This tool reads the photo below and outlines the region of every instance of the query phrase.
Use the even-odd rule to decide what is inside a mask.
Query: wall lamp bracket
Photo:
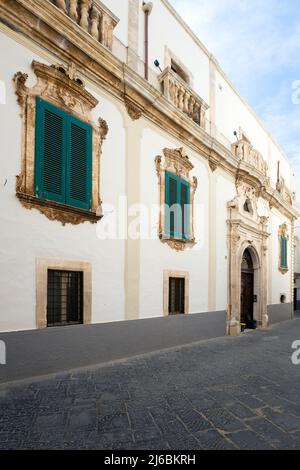
[[[161,70],[160,64],[158,60],[156,60],[155,59],[154,64],[160,71],[162,74],[162,68]]]

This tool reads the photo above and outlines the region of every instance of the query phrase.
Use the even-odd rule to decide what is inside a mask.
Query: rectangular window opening
[[[169,315],[174,315],[185,314],[185,278],[178,278],[170,277],[169,280]]]
[[[74,325],[83,323],[83,272],[56,270],[48,270],[47,299],[47,327]]]
[[[93,130],[91,125],[78,119],[74,116],[37,97],[36,104],[36,139],[35,162],[35,193],[37,197],[57,202],[85,210],[91,210],[92,206],[92,142]]]
[[[165,217],[165,235],[173,238],[184,240],[190,240],[190,218],[191,214],[190,205],[190,183],[171,173],[166,172],[165,199],[166,208]]]

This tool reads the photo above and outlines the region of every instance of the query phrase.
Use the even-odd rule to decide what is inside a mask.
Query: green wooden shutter
[[[182,216],[182,238],[185,239],[189,239],[190,237],[190,185],[188,182],[181,180],[180,185],[180,201]]]
[[[67,176],[66,199],[66,203],[83,209],[90,210],[92,206],[92,127],[89,125],[80,121],[72,116],[68,116],[68,141]]]
[[[177,215],[176,204],[178,204],[178,182],[176,176],[166,171],[165,176],[166,179],[165,184],[166,191],[165,198],[165,203],[168,207],[170,209],[169,213],[166,213],[165,224],[165,231],[166,235],[171,236],[176,236],[176,228],[178,224],[177,221],[178,217]],[[173,206],[173,211],[172,209]]]
[[[166,212],[165,223],[165,234],[174,237],[181,239],[189,239],[190,235],[190,184],[186,181],[166,171],[165,176],[165,203],[169,209],[173,208],[168,215]]]
[[[281,266],[282,268],[286,268],[288,267],[287,258],[287,238],[283,236],[281,236]]]
[[[37,197],[52,200],[63,203],[65,202],[65,167],[66,145],[66,130],[65,113],[54,106],[38,98],[36,99],[36,136],[35,159],[35,193]]]

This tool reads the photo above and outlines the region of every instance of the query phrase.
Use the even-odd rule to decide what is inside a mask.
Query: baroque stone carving
[[[251,219],[252,222],[257,223],[262,223],[258,215],[257,210],[257,200],[258,194],[257,189],[253,187],[247,183],[242,180],[244,179],[236,178],[236,188],[237,194],[234,199],[227,204],[229,209],[234,209],[241,214],[241,217]]]
[[[206,121],[206,113],[209,107],[200,96],[197,95],[194,90],[191,89],[188,84],[171,69],[171,67],[167,67],[160,75],[158,79],[161,84],[162,90],[167,100],[202,128],[205,129]]]
[[[165,148],[163,151],[163,156],[156,156],[155,161],[155,167],[158,178],[159,192],[160,210],[158,230],[158,235],[161,242],[168,245],[172,249],[178,251],[184,251],[186,248],[194,246],[196,242],[194,234],[194,219],[195,215],[194,200],[196,189],[197,191],[198,183],[196,176],[190,178],[190,171],[194,168],[190,161],[188,156],[183,148],[175,149],[171,149]],[[190,229],[190,239],[186,240],[174,238],[167,236],[164,231],[165,225],[165,171],[171,172],[190,183],[190,198],[191,206]]]
[[[190,161],[188,156],[185,151],[183,147],[174,150],[165,148],[163,152],[165,158],[165,162],[164,166],[166,170],[176,174],[178,176],[189,180],[189,175],[190,171],[194,168]]]
[[[107,7],[98,0],[70,0],[68,9],[67,10],[66,0],[51,0],[60,10],[70,17],[84,30],[89,33],[92,37],[110,50],[112,50],[113,42],[113,32],[119,20]]]
[[[209,166],[212,172],[214,173],[218,167],[217,163],[213,161],[210,159],[208,163],[209,163]]]
[[[126,98],[125,100],[125,104],[127,112],[130,117],[133,121],[140,119],[140,118],[142,115],[142,110],[136,105],[131,101]]]
[[[261,153],[254,149],[250,142],[242,132],[238,141],[232,144],[232,153],[236,156],[238,160],[242,161],[254,168],[263,175],[267,178],[268,170],[268,165],[261,154]]]
[[[99,119],[99,129],[101,141],[102,143],[105,140],[109,131],[109,128],[107,123],[104,119],[100,118]]]
[[[95,216],[101,204],[99,174],[100,176],[100,159],[103,141],[108,133],[108,124],[101,118],[98,126],[93,122],[91,111],[98,103],[97,99],[86,90],[83,82],[78,75],[74,64],[49,66],[38,62],[32,61],[32,68],[37,78],[37,84],[32,88],[27,88],[26,83],[28,76],[18,71],[13,78],[18,102],[21,108],[22,124],[22,147],[21,170],[16,182],[16,194],[23,206],[30,209],[35,208],[52,220],[58,220],[64,224],[69,223],[76,224],[88,221],[94,223],[101,218]],[[34,183],[35,137],[36,102],[37,96],[47,101],[73,115],[82,121],[86,122],[93,127],[93,154],[92,177],[93,184],[92,191],[92,211],[81,210],[51,201],[41,201],[35,196]]]
[[[80,209],[62,205],[53,201],[48,201],[37,199],[32,196],[21,193],[16,193],[20,201],[25,208],[30,210],[35,209],[45,216],[50,220],[54,221],[55,220],[61,222],[63,226],[67,224],[78,225],[88,220],[91,223],[97,223],[99,219],[96,213],[85,211]]]

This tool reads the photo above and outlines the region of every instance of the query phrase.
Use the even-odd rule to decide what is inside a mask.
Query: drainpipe
[[[149,15],[151,14],[153,7],[153,3],[151,2],[145,3],[144,1],[143,6],[143,10],[145,14],[145,62],[144,77],[147,81],[149,77],[148,75],[149,61]]]
[[[230,224],[229,245],[229,276],[228,283],[229,281],[228,300],[228,311],[229,309],[228,315],[229,319],[227,319],[228,323],[228,329],[227,333],[230,334],[230,326],[232,319],[232,290],[231,286],[232,278],[232,237],[233,233],[232,222],[232,209],[230,206]]]

